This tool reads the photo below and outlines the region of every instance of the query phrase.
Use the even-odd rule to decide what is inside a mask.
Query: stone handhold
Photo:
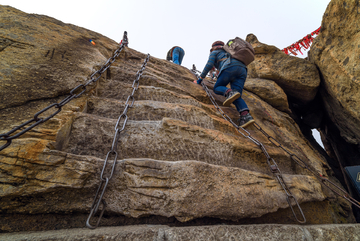
[[[255,52],[255,61],[248,65],[248,76],[251,78],[256,78],[269,79],[274,81],[284,90],[290,99],[290,97],[301,103],[306,104],[315,98],[320,82],[320,75],[315,65],[306,60],[299,58],[287,55],[275,47],[260,43],[254,35],[251,34],[245,39],[253,45]]]

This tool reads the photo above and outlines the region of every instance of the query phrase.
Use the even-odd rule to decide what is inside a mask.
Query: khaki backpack
[[[244,63],[246,66],[252,62],[255,58],[255,52],[251,44],[244,40],[238,37],[235,38],[228,41],[226,45],[224,45],[223,49],[231,55],[231,57],[236,59]]]

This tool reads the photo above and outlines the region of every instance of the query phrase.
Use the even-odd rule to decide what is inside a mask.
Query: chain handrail
[[[127,36],[127,32],[125,30],[124,35],[124,39],[120,45],[119,48],[115,50],[113,54],[100,69],[91,74],[90,79],[87,83],[78,85],[70,91],[70,95],[58,103],[54,103],[44,108],[35,114],[33,118],[25,122],[20,125],[15,127],[8,132],[0,135],[0,141],[6,141],[6,143],[0,146],[0,151],[8,147],[12,142],[12,140],[17,138],[29,131],[35,127],[47,121],[56,115],[61,111],[63,106],[70,102],[72,99],[77,98],[87,91],[87,87],[91,84],[96,82],[101,76],[111,65],[116,59],[125,46],[127,46],[128,42]],[[54,113],[45,118],[40,118],[39,115],[51,109],[51,108],[55,108]],[[17,131],[21,131],[15,134],[13,134]],[[26,128],[22,130],[22,128]],[[32,124],[29,126],[27,125]]]
[[[343,198],[355,206],[360,208],[360,202],[355,199],[348,193],[343,189],[327,178],[326,178],[302,160],[295,154],[291,152],[282,146],[280,142],[273,137],[268,134],[255,122],[254,125],[262,134],[266,136],[269,141],[277,147],[281,148],[288,154],[293,161],[303,168],[308,170],[314,176],[321,181],[321,183],[332,191],[339,196]],[[218,105],[206,85],[202,82],[201,84],[204,89],[215,107],[221,114],[223,118],[231,123],[237,130],[240,133],[245,137],[249,139],[261,148],[267,159],[267,162],[270,167],[270,170],[274,173],[275,169],[275,174],[279,182],[285,191],[287,195],[287,200],[290,205],[290,198],[294,198],[294,200],[300,211],[304,219],[305,224],[306,220],[300,207],[296,199],[292,194],[287,192],[288,189],[283,181],[282,176],[278,167],[274,160],[270,157],[262,143],[255,139],[251,135],[248,131],[241,127],[235,124],[230,117],[226,115]],[[193,67],[190,71],[198,78],[200,72],[196,68],[194,64]],[[296,219],[301,223],[298,219],[291,205],[290,206],[292,211]],[[271,161],[276,165],[271,165],[270,161]]]
[[[275,146],[280,148],[288,154],[293,161],[303,168],[308,170],[314,176],[321,181],[321,183],[327,187],[339,196],[343,197],[345,199],[357,207],[360,208],[360,202],[353,198],[343,189],[337,185],[333,182],[326,178],[317,171],[302,160],[295,154],[291,152],[285,148],[274,138],[268,134],[256,123],[254,123],[254,125],[264,136],[268,138],[269,141],[275,145]]]
[[[264,146],[260,141],[251,136],[250,132],[240,126],[236,125],[228,115],[220,108],[215,99],[203,81],[201,84],[208,96],[209,96],[210,100],[217,110],[221,113],[222,117],[233,125],[239,133],[250,140],[258,146],[259,146],[262,151],[267,159],[267,163],[271,171],[275,176],[287,196],[287,201],[291,209],[296,220],[300,223],[306,223],[306,219],[304,214],[295,196],[291,192],[287,186],[283,178],[280,170],[274,159],[269,155]],[[295,204],[297,207],[302,217],[302,220],[299,219],[293,207],[291,200],[294,200]]]
[[[189,70],[197,77],[198,80],[200,77],[201,71],[197,70],[195,64],[193,64],[192,69]],[[213,80],[212,81],[208,80],[206,80],[210,83],[214,84],[216,83],[216,79],[214,82],[214,77],[210,77],[212,76],[209,77]]]
[[[114,172],[118,154],[116,150],[117,150],[117,144],[118,144],[121,132],[124,130],[128,119],[127,112],[129,108],[132,108],[135,100],[134,95],[139,86],[139,80],[145,68],[150,57],[149,53],[140,69],[136,74],[136,76],[132,86],[133,89],[131,95],[128,96],[123,113],[119,116],[117,122],[115,126],[115,133],[110,151],[107,153],[102,170],[100,176],[100,184],[95,195],[95,197],[91,207],[90,213],[86,222],[86,226],[89,228],[94,229],[98,227],[104,212],[107,205],[103,197],[105,191],[110,179],[112,178]],[[109,174],[107,178],[104,174],[108,163],[108,162],[110,155],[114,155],[114,159],[111,168],[110,176]],[[99,215],[99,217],[95,225],[90,224],[90,219],[95,216],[98,211],[101,204],[102,204],[102,209]],[[131,104],[128,102],[131,101]],[[120,124],[122,121],[122,125]]]

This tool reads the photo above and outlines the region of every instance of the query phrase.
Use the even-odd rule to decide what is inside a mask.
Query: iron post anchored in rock
[[[128,43],[129,43],[127,35],[127,31],[124,31],[123,38],[122,42],[125,47],[128,47]]]

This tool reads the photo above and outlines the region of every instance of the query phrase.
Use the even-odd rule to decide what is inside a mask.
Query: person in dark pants
[[[231,103],[233,103],[240,115],[239,126],[243,128],[255,122],[252,116],[250,115],[248,106],[245,102],[241,97],[244,85],[246,80],[247,74],[247,68],[245,64],[238,60],[230,57],[230,55],[223,49],[224,43],[221,41],[217,41],[212,44],[211,52],[207,63],[197,82],[199,84],[201,84],[202,80],[206,77],[207,73],[214,67],[219,71],[218,78],[215,84],[213,89],[216,94],[220,95],[224,95],[226,99],[223,103],[224,106],[230,106]],[[225,87],[230,83],[231,88]]]
[[[167,58],[165,58],[169,61],[173,61],[176,64],[181,65],[184,56],[185,54],[185,52],[181,47],[175,46],[169,50],[167,54]]]

